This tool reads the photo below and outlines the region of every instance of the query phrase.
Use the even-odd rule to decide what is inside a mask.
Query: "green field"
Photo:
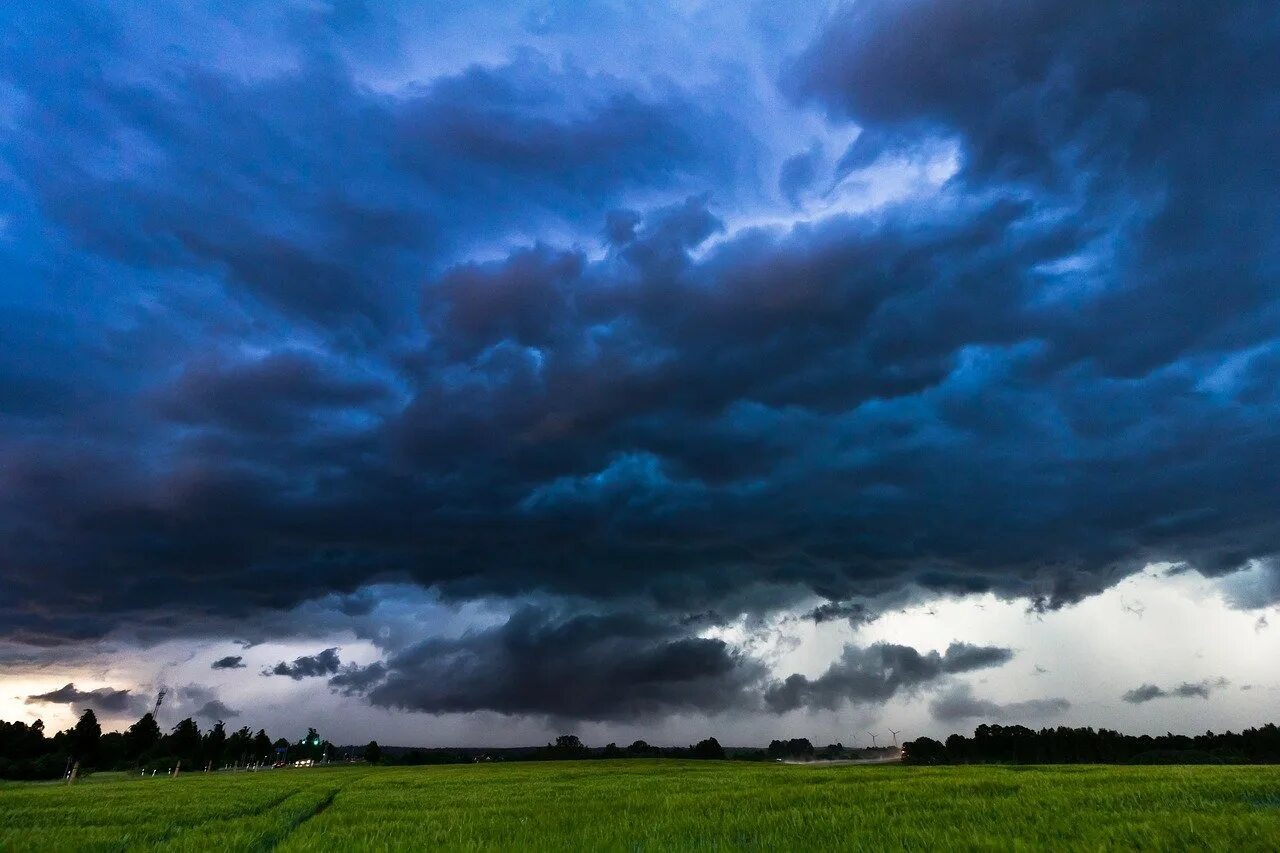
[[[93,776],[73,787],[36,782],[0,785],[0,850],[123,850],[127,849],[308,850],[439,848],[528,850],[815,849],[1097,848],[1280,850],[1280,767],[1243,766],[1133,767],[1004,767],[802,766],[750,763],[638,760],[470,765],[412,768],[339,767],[142,779],[115,774]]]

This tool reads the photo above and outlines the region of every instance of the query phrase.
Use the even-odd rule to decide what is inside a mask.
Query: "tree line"
[[[1014,764],[1115,763],[1153,764],[1158,763],[1280,763],[1280,728],[1269,723],[1239,733],[1227,732],[1188,736],[1169,733],[1157,736],[1134,736],[1107,729],[1057,727],[1034,730],[1023,726],[979,725],[971,738],[954,733],[943,742],[924,737],[903,744],[903,761],[916,764],[1010,763]]]
[[[628,746],[587,747],[576,735],[563,735],[542,747],[487,750],[465,749],[383,749],[375,740],[362,748],[340,748],[321,738],[313,727],[299,740],[271,739],[264,730],[244,727],[229,732],[221,720],[203,732],[193,718],[182,719],[165,734],[149,712],[124,731],[104,733],[92,709],[84,711],[73,727],[49,736],[40,720],[33,723],[0,721],[0,778],[24,780],[55,779],[77,764],[83,770],[127,770],[167,773],[177,767],[194,770],[269,766],[280,761],[362,759],[371,763],[407,765],[499,761],[659,758],[760,760],[850,758],[886,754],[895,748],[856,749],[837,743],[816,749],[806,737],[772,741],[766,749],[725,749],[713,736],[687,746],[657,747],[638,739]],[[913,764],[1009,763],[1021,764],[1094,763],[1280,763],[1280,729],[1273,723],[1242,731],[1196,735],[1133,736],[1107,729],[1057,727],[1035,730],[1022,726],[983,725],[970,738],[956,733],[941,742],[925,736],[902,744],[903,761]]]
[[[612,742],[600,748],[587,747],[576,734],[560,735],[553,742],[541,747],[492,749],[420,749],[398,750],[394,755],[372,741],[364,750],[363,757],[369,762],[399,765],[419,765],[469,763],[479,761],[533,761],[641,758],[650,757],[722,760],[729,757],[716,738],[710,737],[686,747],[655,747],[640,739],[623,748]]]
[[[260,766],[282,758],[320,760],[326,756],[333,757],[334,747],[311,729],[299,741],[272,740],[263,729],[253,732],[248,726],[229,732],[221,720],[204,732],[193,718],[182,719],[168,733],[163,733],[151,713],[146,713],[125,731],[104,733],[93,710],[85,710],[73,727],[48,736],[41,719],[32,723],[0,721],[0,779],[56,779],[77,763],[83,771],[101,770],[169,771],[176,767],[191,769]]]

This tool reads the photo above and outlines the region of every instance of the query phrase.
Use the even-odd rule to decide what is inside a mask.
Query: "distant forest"
[[[273,739],[261,728],[255,733],[248,726],[228,733],[222,721],[203,732],[192,717],[180,721],[165,734],[149,712],[123,732],[104,733],[92,710],[85,710],[74,727],[48,736],[41,721],[33,723],[0,721],[0,778],[23,780],[58,779],[77,767],[80,774],[98,770],[132,771],[146,774],[268,767],[278,763],[364,761],[377,764],[413,765],[505,761],[638,758],[728,759],[749,761],[862,759],[896,757],[897,747],[855,748],[838,743],[816,748],[805,737],[772,741],[767,748],[725,748],[712,736],[689,746],[656,747],[639,740],[627,746],[586,747],[576,735],[563,735],[545,746],[498,749],[380,747],[376,740],[364,746],[335,746],[312,729],[296,741]],[[1134,736],[1104,729],[1058,727],[1041,729],[983,724],[969,738],[955,733],[942,742],[925,737],[902,744],[902,759],[909,764],[1006,763],[1021,764],[1100,763],[1280,763],[1280,729],[1274,724],[1223,734]]]
[[[979,725],[972,738],[953,733],[944,743],[925,737],[903,744],[903,760],[913,764],[1009,763],[1015,764],[1118,763],[1148,764],[1247,763],[1280,763],[1280,728],[1269,723],[1258,728],[1250,728],[1238,733],[1228,732],[1216,734],[1211,731],[1195,736],[1168,734],[1157,736],[1133,736],[1106,729],[1057,727],[1034,730],[1021,726]]]
[[[73,727],[48,737],[40,720],[32,724],[0,721],[0,779],[57,779],[78,765],[80,773],[95,770],[127,770],[168,773],[175,769],[196,770],[268,765],[279,760],[323,760],[335,748],[312,729],[295,743],[282,738],[273,741],[262,728],[255,733],[247,727],[228,733],[220,720],[209,731],[202,731],[192,717],[179,721],[169,733],[162,733],[152,714],[148,713],[123,732],[103,733],[94,711],[86,709]]]

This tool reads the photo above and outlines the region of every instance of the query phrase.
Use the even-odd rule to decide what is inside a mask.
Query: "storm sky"
[[[614,3],[12,3],[0,16],[0,718],[66,723],[83,707],[127,723],[168,687],[166,729],[182,714],[289,732],[315,724],[329,739],[430,745],[536,743],[568,730],[589,741],[756,743],[785,735],[846,742],[891,728],[938,736],[989,721],[1199,731],[1266,722],[1280,679],[1280,59],[1280,10],[1273,2],[1127,3],[1055,0]]]

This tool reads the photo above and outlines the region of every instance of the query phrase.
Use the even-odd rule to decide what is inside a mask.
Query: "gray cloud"
[[[261,674],[265,676],[285,676],[295,680],[314,677],[330,676],[338,672],[341,664],[337,648],[328,648],[313,655],[296,657],[291,664],[280,662],[273,667],[263,670]]]
[[[814,680],[796,673],[768,687],[764,695],[765,704],[772,712],[781,713],[803,707],[833,709],[845,703],[883,702],[902,690],[912,690],[933,682],[947,675],[1002,665],[1012,659],[1014,653],[1007,648],[975,646],[964,643],[952,643],[943,654],[933,651],[922,654],[913,648],[889,643],[879,643],[863,648],[847,644],[840,658]]]
[[[812,681],[799,674],[775,681],[761,660],[718,639],[693,636],[689,622],[627,611],[575,614],[540,606],[525,606],[500,625],[453,638],[435,638],[413,644],[370,666],[344,666],[328,682],[336,692],[366,697],[374,705],[443,714],[482,711],[590,721],[638,720],[675,713],[763,710],[778,714],[799,708],[835,708],[847,703],[878,703],[951,674],[996,666],[1012,658],[1011,650],[954,643],[942,654],[897,645],[849,646],[826,674]]]
[[[1228,602],[1235,607],[1248,610],[1256,610],[1280,603],[1280,556],[1270,555],[1251,562],[1245,571],[1224,578],[1218,583]],[[1265,613],[1259,617],[1265,622]]]
[[[1007,703],[997,703],[974,696],[970,685],[960,684],[934,699],[929,706],[932,716],[943,723],[978,718],[995,721],[1004,721],[1008,720],[1030,722],[1056,718],[1070,708],[1071,704],[1067,699],[1059,697],[1025,700]]]
[[[439,713],[455,713],[486,710],[507,714],[530,714],[588,720],[630,719],[681,711],[717,712],[751,703],[750,688],[764,676],[764,667],[720,640],[688,636],[677,623],[631,613],[566,615],[530,605],[514,613],[506,623],[491,629],[470,632],[457,639],[431,639],[417,643],[368,668],[351,668],[332,677],[330,685],[347,693],[364,693],[373,705]]]
[[[215,660],[211,665],[211,669],[240,669],[246,666],[243,662],[243,657],[239,655],[230,655]]]
[[[76,710],[92,708],[96,713],[111,716],[126,716],[143,713],[146,708],[146,699],[128,689],[120,689],[104,687],[86,691],[77,689],[73,683],[68,683],[62,687],[42,694],[31,695],[25,698],[25,704],[64,704]]]
[[[220,700],[211,700],[203,705],[195,712],[195,716],[213,721],[225,720],[240,716],[240,711],[229,707]]]
[[[214,689],[198,684],[189,684],[176,689],[173,699],[173,703],[181,713],[196,718],[212,722],[229,719],[240,716],[241,712],[225,704]]]
[[[1212,691],[1227,686],[1230,682],[1224,678],[1220,677],[1212,680],[1207,679],[1199,682],[1183,682],[1175,687],[1167,690],[1156,685],[1147,683],[1126,692],[1122,697],[1124,701],[1134,704],[1142,704],[1158,698],[1187,698],[1196,697],[1204,699],[1208,699]]]

